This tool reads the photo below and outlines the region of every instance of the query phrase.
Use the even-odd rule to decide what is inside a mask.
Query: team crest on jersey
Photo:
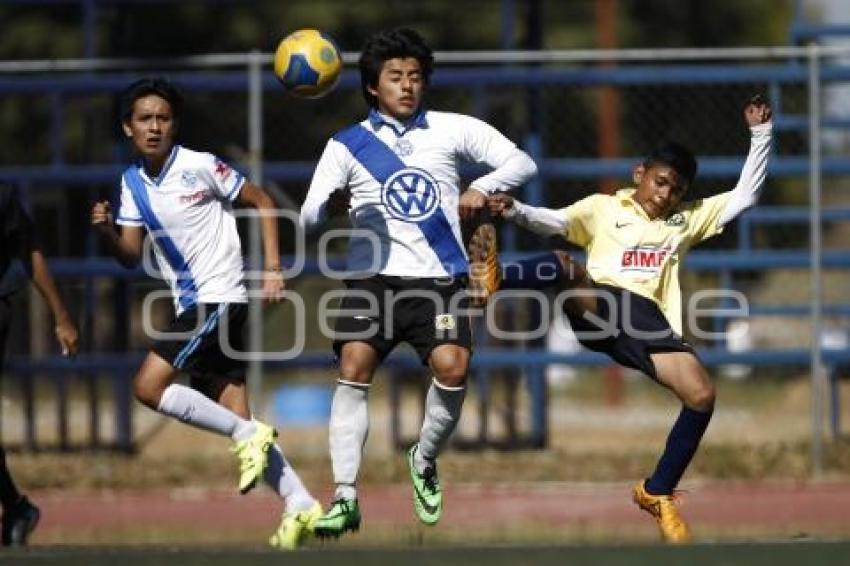
[[[456,322],[455,317],[451,314],[440,314],[435,317],[435,330],[441,330],[448,331],[456,329]]]
[[[665,222],[666,225],[676,227],[681,226],[685,223],[685,219],[684,215],[680,212],[676,212],[667,218]]]
[[[197,184],[198,178],[195,172],[191,171],[183,171],[181,175],[181,179],[180,181],[182,186],[188,188],[193,188]]]
[[[396,154],[402,157],[408,156],[412,154],[414,150],[414,146],[408,139],[404,138],[399,138],[394,145],[393,150]]]
[[[436,180],[427,172],[418,168],[406,167],[396,172],[386,180],[382,188],[381,198],[384,205],[391,216],[397,219],[410,222],[420,222],[426,220],[436,211],[440,204],[440,188]]]

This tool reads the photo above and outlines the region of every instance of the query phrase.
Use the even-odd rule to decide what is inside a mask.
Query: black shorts
[[[244,351],[243,331],[247,317],[248,305],[244,303],[227,303],[217,304],[201,303],[193,306],[183,312],[171,322],[165,332],[177,336],[156,341],[151,350],[175,367],[193,376],[215,375],[235,379],[244,379],[246,365],[244,361],[233,359],[225,353],[225,343],[236,352]],[[226,326],[227,335],[222,334]]]
[[[639,370],[657,380],[656,371],[650,357],[650,353],[677,351],[689,352],[696,355],[692,347],[676,334],[655,302],[642,296],[621,288],[607,285],[597,285],[600,294],[597,299],[598,311],[596,315],[607,324],[598,323],[573,313],[567,313],[571,326],[581,344],[592,351],[604,353],[623,366]]]
[[[400,342],[407,342],[414,348],[422,361],[426,366],[432,350],[441,344],[454,344],[471,351],[471,333],[469,317],[464,312],[470,308],[463,281],[456,278],[435,279],[431,278],[410,278],[376,275],[365,279],[345,280],[347,292],[341,303],[335,329],[334,351],[339,358],[343,344],[355,341],[369,343],[384,359]]]

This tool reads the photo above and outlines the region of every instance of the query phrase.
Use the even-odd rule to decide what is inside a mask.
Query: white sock
[[[201,393],[189,387],[178,384],[171,384],[164,390],[157,411],[195,427],[227,436],[235,440],[250,436],[256,426],[253,421],[244,419]]]
[[[310,509],[315,503],[315,499],[310,495],[292,466],[285,457],[280,447],[274,443],[269,451],[268,458],[268,466],[264,473],[264,479],[271,488],[278,493],[285,503],[285,512],[292,513]]]
[[[426,396],[425,416],[420,434],[419,446],[414,455],[414,463],[419,473],[423,472],[425,468],[432,464],[442,450],[460,418],[462,406],[465,398],[466,387],[448,387],[438,383],[435,377]]]
[[[361,462],[363,449],[368,435],[369,421],[367,400],[369,387],[367,384],[358,384],[339,380],[333,398],[329,426],[329,443],[334,479],[336,486],[335,498],[356,499],[356,490],[355,486]]]

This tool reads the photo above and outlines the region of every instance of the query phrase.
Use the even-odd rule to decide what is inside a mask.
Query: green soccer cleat
[[[275,533],[270,537],[269,542],[271,546],[283,550],[295,550],[302,544],[307,535],[312,533],[316,523],[323,515],[323,511],[320,504],[317,501],[310,509],[298,512],[284,514],[280,525]]]
[[[268,453],[278,433],[271,427],[256,421],[257,430],[250,438],[238,442],[231,448],[231,452],[235,454],[239,460],[239,490],[243,495],[254,488],[268,464]]]
[[[313,526],[313,533],[320,538],[327,538],[331,537],[336,538],[348,531],[357,532],[359,529],[361,521],[361,516],[357,499],[338,499],[332,503],[331,507],[326,514],[318,519]]]
[[[442,492],[437,475],[436,464],[427,467],[421,475],[417,471],[414,459],[414,455],[418,447],[418,443],[408,451],[408,462],[410,474],[413,485],[413,495],[414,509],[419,520],[426,525],[435,525],[442,516]]]

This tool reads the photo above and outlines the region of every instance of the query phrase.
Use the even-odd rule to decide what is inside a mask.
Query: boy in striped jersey
[[[140,158],[122,174],[119,216],[120,233],[114,227],[109,202],[95,203],[90,218],[111,252],[126,268],[136,266],[142,258],[145,233],[151,238],[159,269],[173,292],[176,314],[163,339],[156,341],[133,380],[134,394],[144,405],[195,427],[229,437],[235,442],[232,451],[240,462],[239,492],[245,493],[254,488],[261,476],[283,499],[285,507],[280,527],[271,537],[271,545],[286,549],[296,548],[323,510],[307,490],[275,442],[276,430],[251,418],[245,380],[245,362],[227,355],[228,350],[243,351],[242,333],[247,313],[247,293],[243,281],[243,258],[233,210],[234,205],[253,207],[259,212],[265,264],[262,287],[263,301],[278,302],[285,286],[280,267],[275,206],[268,194],[212,154],[194,151],[174,143],[182,107],[182,96],[173,85],[162,79],[142,79],[129,86],[122,96],[122,129]],[[190,387],[173,382],[181,370],[190,375]]]
[[[359,529],[361,518],[356,484],[369,425],[368,394],[375,371],[394,347],[407,341],[433,373],[418,442],[408,451],[408,466],[413,487],[414,512],[422,523],[433,526],[441,519],[443,508],[442,488],[437,473],[437,459],[460,418],[465,395],[472,343],[466,296],[466,280],[473,278],[470,262],[487,255],[487,237],[472,238],[471,249],[482,248],[485,253],[466,254],[461,240],[461,222],[486,209],[486,196],[497,190],[510,190],[528,182],[536,173],[536,166],[527,154],[493,127],[471,116],[428,109],[423,102],[433,68],[432,50],[415,30],[404,28],[379,32],[368,39],[359,59],[363,95],[369,106],[368,117],[331,137],[319,161],[300,215],[304,230],[315,230],[330,217],[348,215],[354,230],[350,232],[345,295],[336,321],[334,346],[340,372],[332,404],[329,439],[335,486],[334,502],[315,527],[317,536],[335,537]],[[465,191],[461,185],[459,165],[462,161],[486,164],[490,170],[472,181]]]

